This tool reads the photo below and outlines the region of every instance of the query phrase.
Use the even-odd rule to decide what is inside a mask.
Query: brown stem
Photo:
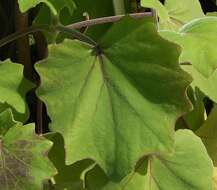
[[[67,26],[68,28],[79,29],[83,28],[84,27],[89,27],[91,26],[104,24],[108,23],[112,23],[116,22],[120,20],[125,16],[127,15],[118,15],[116,16],[105,17],[93,19],[80,22],[72,24]],[[135,19],[141,19],[139,18],[149,17],[153,16],[153,13],[151,12],[144,12],[142,13],[137,13],[129,14],[129,16]]]
[[[126,15],[120,15],[116,16],[106,17],[94,19],[76,23],[69,25],[65,27],[61,26],[57,26],[60,30],[62,32],[67,32],[62,30],[67,28],[70,29],[80,29],[84,27],[86,27],[103,24],[108,23],[113,23],[118,21]],[[45,25],[41,25],[37,26],[32,26],[22,31],[19,31],[4,38],[0,40],[0,47],[1,47],[17,39],[26,35],[40,31],[50,31],[55,30],[55,28],[51,26]],[[140,13],[128,14],[133,18],[137,19],[141,18],[154,16],[153,15],[151,12],[143,12],[145,13]],[[75,31],[69,31],[74,34],[75,34]],[[80,32],[76,31],[77,34],[80,34],[78,33]],[[84,38],[84,36],[81,32],[80,35],[83,35]]]
[[[31,61],[31,55],[28,36],[24,36],[16,41],[17,53],[18,51],[17,57],[17,61],[22,64],[24,65],[24,74],[27,79],[32,80],[33,67]],[[16,18],[15,27],[18,32],[25,30],[27,27],[28,29],[28,13],[25,13],[23,14],[20,12],[18,4],[16,4]]]
[[[41,60],[47,57],[48,53],[47,43],[46,38],[43,34],[42,32],[37,32],[33,34],[36,44],[37,50],[37,56],[38,60]]]
[[[36,120],[37,132],[40,136],[43,132],[43,104],[41,100],[39,99],[37,99],[37,111],[36,115],[37,119]]]
[[[183,127],[186,129],[190,129],[190,127],[189,127],[187,122],[186,121],[183,116],[179,118],[180,122],[181,122]]]

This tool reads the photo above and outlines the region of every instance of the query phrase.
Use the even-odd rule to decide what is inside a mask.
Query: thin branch
[[[115,16],[105,17],[93,19],[80,22],[69,25],[67,25],[68,28],[79,29],[83,28],[84,27],[88,27],[98,25],[109,23],[113,23],[118,21],[122,19],[122,18],[127,15],[119,15]],[[129,16],[135,19],[140,19],[145,17],[149,17],[153,16],[153,13],[151,12],[144,12],[142,13],[137,13],[129,14]]]
[[[113,23],[118,21],[127,15],[119,15],[117,16],[105,17],[94,19],[84,21],[65,26],[60,26],[58,25],[54,27],[54,26],[45,25],[33,26],[30,27],[22,31],[17,32],[10,35],[0,40],[0,47],[1,47],[13,41],[26,35],[41,31],[54,32],[52,31],[58,30],[61,32],[66,33],[70,33],[73,37],[77,38],[82,41],[89,43],[91,45],[97,45],[96,42],[86,35],[81,33],[74,29],[80,29],[84,27],[88,27],[92,26],[97,25],[108,23]],[[135,19],[141,19],[139,18],[149,17],[153,16],[153,13],[149,12],[145,12],[143,13],[139,13],[129,14],[129,16]]]
[[[0,40],[0,47],[1,47],[15,40],[17,40],[17,39],[27,35],[33,33],[40,31],[47,31],[51,30],[51,27],[46,25],[41,25],[39,26],[34,26],[26,28],[25,30],[19,31],[7,36]]]
[[[56,29],[59,31],[63,33],[67,33],[71,34],[74,37],[80,40],[81,41],[85,42],[91,45],[95,46],[98,44],[95,41],[86,35],[80,32],[73,28],[71,28],[67,26],[58,25],[57,24]]]

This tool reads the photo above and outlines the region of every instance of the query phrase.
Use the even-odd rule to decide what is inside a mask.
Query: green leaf
[[[9,190],[32,190],[41,189],[43,180],[51,178],[56,172],[55,168],[53,166],[46,156],[47,152],[52,146],[52,142],[49,141],[39,136],[35,135],[35,126],[32,124],[27,125],[22,127],[18,124],[12,127],[10,126],[14,122],[12,117],[8,121],[8,126],[4,123],[0,122],[0,129],[1,133],[0,144],[0,189]],[[8,119],[8,112],[1,114],[0,118],[4,120]]]
[[[88,190],[121,190],[123,189],[121,185],[121,182],[120,184],[110,181],[101,168],[97,165],[92,169],[90,170],[85,173],[85,188]]]
[[[206,18],[197,19],[187,24],[181,28],[179,32],[165,31],[161,31],[160,34],[167,39],[171,41],[175,42],[180,45],[183,49],[183,51],[180,58],[180,62],[191,62],[194,67],[207,78],[212,74],[217,67],[217,52],[216,48],[217,40],[217,17],[204,17]]]
[[[25,79],[23,76],[23,66],[19,64],[15,64],[7,60],[8,61],[1,62],[0,65],[0,112],[1,112],[6,109],[6,108],[11,107],[13,111],[15,119],[21,121],[27,120],[26,119],[28,115],[28,108],[26,104],[25,99],[26,94],[29,90],[33,88],[33,84]]]
[[[74,4],[73,0],[67,0],[61,1],[49,0],[55,8],[57,12],[58,16],[59,17],[62,11],[67,11],[68,14],[72,16],[76,7],[75,2]],[[39,12],[34,22],[34,24],[51,24],[52,22],[52,17],[53,17],[52,13],[49,8],[50,7],[45,4],[44,3],[41,7]],[[66,10],[64,9],[65,7],[66,9]]]
[[[51,161],[52,161],[58,172],[54,177],[55,186],[55,190],[61,189],[68,190],[82,190],[83,188],[83,181],[81,180],[81,176],[84,170],[92,164],[93,162],[89,160],[83,160],[71,165],[65,165],[65,156],[64,145],[64,141],[61,135],[57,133],[51,133],[44,135],[55,144],[53,146],[49,153],[49,157]]]
[[[58,20],[58,23],[61,19],[61,14],[63,13],[69,15],[71,18],[73,14],[75,9],[76,9],[76,6],[73,0],[66,0],[62,1],[54,0],[50,0],[51,2],[54,6],[57,12],[57,15],[54,15],[58,18],[55,18],[53,14],[52,15],[52,10],[46,4],[42,4],[36,18],[35,19],[33,24],[36,26],[39,25],[51,25]],[[49,32],[44,31],[44,33],[48,42],[48,43],[52,43],[56,40],[58,33],[58,32],[51,33]],[[61,36],[63,35],[62,33]]]
[[[66,153],[66,163],[71,164],[86,158],[90,158],[96,161],[113,180],[120,180],[132,170],[136,162],[142,155],[154,152],[162,153],[171,151],[173,146],[173,127],[177,118],[184,112],[189,110],[190,106],[185,94],[186,88],[190,84],[191,80],[190,76],[181,69],[178,63],[178,58],[180,51],[179,47],[161,38],[157,32],[156,26],[152,19],[148,18],[137,20],[126,18],[120,22],[116,23],[101,42],[101,47],[93,48],[86,44],[75,41],[68,40],[61,44],[49,46],[49,57],[45,60],[38,64],[36,68],[41,77],[42,82],[40,87],[37,91],[38,96],[46,103],[52,121],[51,128],[52,131],[57,131],[63,135],[65,143]]]
[[[183,25],[194,19],[199,18],[204,16],[200,3],[198,0],[181,0],[183,1],[177,0],[165,0],[164,7],[159,0],[142,0],[142,6],[146,7],[153,8],[156,10],[158,15],[160,19],[160,29],[165,29],[176,30],[180,28]]]
[[[62,1],[56,0],[18,0],[20,10],[22,11],[20,12],[25,12],[32,8],[41,3],[45,3],[50,9],[54,15],[58,15],[61,9],[64,9],[62,8],[67,7],[71,14],[72,13],[73,13],[75,6],[73,0],[60,0]]]
[[[76,7],[76,6],[73,0],[60,0],[62,1],[54,0],[49,0],[55,8],[58,14],[60,14],[60,13],[63,8],[67,8],[67,9],[71,15],[73,14]]]
[[[196,133],[202,140],[206,147],[208,152],[214,163],[214,166],[217,166],[217,106],[215,105],[206,121],[202,126],[202,127],[197,130]]]
[[[192,87],[188,88],[188,95],[193,105],[193,110],[184,114],[184,115],[180,117],[176,124],[176,130],[179,129],[190,129],[194,131],[196,131],[204,122],[207,116],[206,117],[206,112],[203,100],[204,100],[205,96],[198,88],[197,88]]]
[[[13,117],[12,112],[10,109],[8,109],[6,110],[1,113],[0,114],[0,137],[5,135],[10,128],[14,126],[19,124],[19,123],[15,121]]]
[[[169,16],[168,12],[161,2],[158,0],[142,0],[141,3],[142,6],[145,7],[152,8],[156,10],[158,15],[163,22],[166,21],[170,19]]]
[[[47,5],[52,11],[56,16],[57,12],[55,8],[49,0],[18,0],[19,6],[21,12],[25,12],[32,8],[33,8],[37,5],[41,3],[46,3]]]
[[[86,174],[86,185],[88,190],[96,190],[100,189],[105,190],[116,190],[120,189],[129,190],[158,190],[162,189],[173,190],[212,190],[213,184],[212,180],[213,172],[213,167],[212,162],[208,155],[204,146],[200,139],[189,130],[177,130],[175,137],[175,150],[173,154],[167,155],[150,155],[147,168],[145,164],[140,165],[136,172],[134,172],[128,176],[119,184],[115,184],[109,181],[99,168],[95,168],[91,171]]]
[[[176,132],[175,141],[175,151],[173,155],[163,156],[153,156],[149,161],[149,167],[147,177],[147,182],[144,189],[149,189],[156,190],[161,189],[174,190],[172,189],[181,190],[185,189],[198,190],[212,190],[213,184],[212,182],[213,168],[212,162],[208,155],[206,150],[203,144],[200,139],[193,134],[190,130],[180,130]]]
[[[190,74],[192,75],[193,79],[193,81],[191,85],[195,88],[197,87],[198,88],[207,96],[212,100],[217,103],[217,90],[216,86],[217,82],[217,70],[208,78],[205,77],[199,72],[191,65],[186,65],[188,66],[182,66],[182,68]]]

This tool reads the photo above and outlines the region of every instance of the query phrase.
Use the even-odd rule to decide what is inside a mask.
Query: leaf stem
[[[47,31],[51,30],[51,27],[47,25],[41,25],[39,26],[32,26],[25,29],[21,31],[16,32],[0,40],[0,47],[1,47],[13,41],[26,35],[40,31]]]
[[[116,15],[118,16],[113,16],[98,18],[84,21],[72,24],[67,26],[68,28],[79,29],[86,27],[88,27],[98,25],[109,23],[113,23],[118,21],[122,19],[122,18],[127,15]],[[151,12],[144,12],[142,13],[137,13],[129,14],[129,16],[135,19],[140,19],[146,17],[152,17],[153,15],[153,13]]]
[[[74,37],[80,40],[81,41],[85,42],[91,45],[95,46],[98,44],[95,41],[86,35],[80,32],[73,28],[67,27],[69,26],[58,25],[57,24],[56,29],[59,31],[63,33],[67,33],[71,34]]]

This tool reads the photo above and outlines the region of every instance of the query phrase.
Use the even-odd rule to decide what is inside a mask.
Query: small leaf
[[[35,126],[31,124],[21,127],[19,124],[11,127],[11,123],[13,123],[13,119],[8,120],[8,127],[5,126],[5,122],[2,126],[0,121],[0,131],[4,133],[1,134],[0,143],[0,189],[5,190],[32,190],[41,189],[43,180],[51,178],[56,172],[55,168],[53,166],[46,156],[47,152],[52,146],[52,142],[45,139],[34,134],[35,130]],[[8,113],[5,113],[5,119],[8,118]],[[2,120],[2,115],[0,116],[1,120]],[[7,131],[4,129],[7,128]]]
[[[153,8],[156,10],[158,15],[160,19],[160,29],[165,29],[176,30],[180,28],[183,25],[194,19],[199,18],[205,16],[203,12],[199,1],[197,0],[181,0],[183,1],[177,0],[165,0],[164,7],[159,0],[142,0],[142,6],[146,7]]]
[[[196,133],[202,140],[205,145],[208,152],[214,163],[214,166],[217,166],[217,106],[215,105],[208,117],[206,121],[202,126],[202,127],[197,130]]]
[[[0,113],[0,137],[5,135],[10,128],[14,126],[19,125],[19,123],[14,120],[12,113],[10,109],[8,109]]]
[[[205,77],[192,66],[190,65],[186,65],[188,66],[182,66],[182,68],[190,74],[191,74],[194,80],[193,81],[191,85],[195,88],[197,87],[198,88],[207,96],[212,100],[217,103],[217,90],[216,86],[217,82],[217,70],[208,78]]]
[[[26,94],[29,90],[33,88],[33,84],[25,79],[23,76],[23,66],[19,64],[15,64],[7,60],[8,61],[1,62],[0,65],[0,112],[4,110],[9,107],[12,108],[13,113],[16,120],[23,121],[25,121],[27,117],[28,113],[28,108],[26,104],[25,99]]]
[[[71,164],[83,159],[90,158],[97,162],[104,170],[109,177],[116,181],[121,179],[131,171],[139,158],[145,154],[156,152],[160,153],[171,152],[173,145],[173,136],[174,132],[173,127],[178,116],[190,109],[190,105],[185,93],[187,87],[190,83],[191,79],[180,67],[178,63],[179,47],[163,39],[158,35],[155,24],[151,18],[136,20],[127,18],[115,24],[101,42],[101,49],[97,47],[90,47],[89,45],[75,41],[68,40],[61,44],[49,46],[49,57],[45,60],[37,64],[37,70],[41,77],[42,82],[40,87],[37,91],[38,96],[46,103],[52,121],[51,130],[61,133],[64,137],[66,153],[66,163]]]
[[[145,7],[152,8],[156,10],[158,15],[163,22],[166,21],[170,19],[169,16],[168,12],[161,2],[158,0],[142,0],[141,3],[142,6]]]
[[[176,130],[179,129],[190,129],[194,131],[201,127],[201,126],[204,122],[207,116],[206,115],[206,111],[205,106],[203,101],[205,97],[205,96],[197,87],[195,88],[191,87],[189,88],[188,89],[188,95],[193,105],[193,110],[192,110],[189,112],[180,117],[176,124]]]
[[[25,12],[32,8],[41,3],[45,3],[51,10],[54,15],[55,15],[59,14],[60,10],[64,7],[67,7],[71,14],[73,13],[75,6],[73,0],[60,0],[62,1],[56,0],[18,0],[19,5],[21,12]]]
[[[55,21],[58,20],[59,23],[61,15],[61,13],[69,15],[71,18],[73,14],[75,9],[76,9],[76,6],[73,0],[60,0],[62,1],[56,0],[49,0],[55,8],[56,12],[57,12],[55,16],[58,18],[54,18],[52,11],[47,4],[42,4],[38,13],[33,23],[33,25],[37,26],[38,25],[52,25],[54,20]],[[55,32],[53,33],[44,31],[44,33],[48,42],[48,43],[52,43],[56,40],[58,33],[59,32]],[[65,34],[61,34],[61,36],[63,35]],[[61,21],[60,23],[62,24]]]
[[[187,24],[182,27],[179,32],[165,31],[161,31],[160,34],[167,39],[174,42],[179,44],[183,49],[183,51],[180,58],[180,62],[189,62],[203,75],[208,78],[214,71],[217,67],[217,52],[216,48],[217,40],[217,17],[206,17],[194,20]]]
[[[25,12],[32,8],[33,8],[37,5],[41,3],[46,3],[48,7],[52,10],[53,13],[57,14],[57,12],[55,8],[50,2],[49,0],[18,0],[19,6],[21,12]]]

